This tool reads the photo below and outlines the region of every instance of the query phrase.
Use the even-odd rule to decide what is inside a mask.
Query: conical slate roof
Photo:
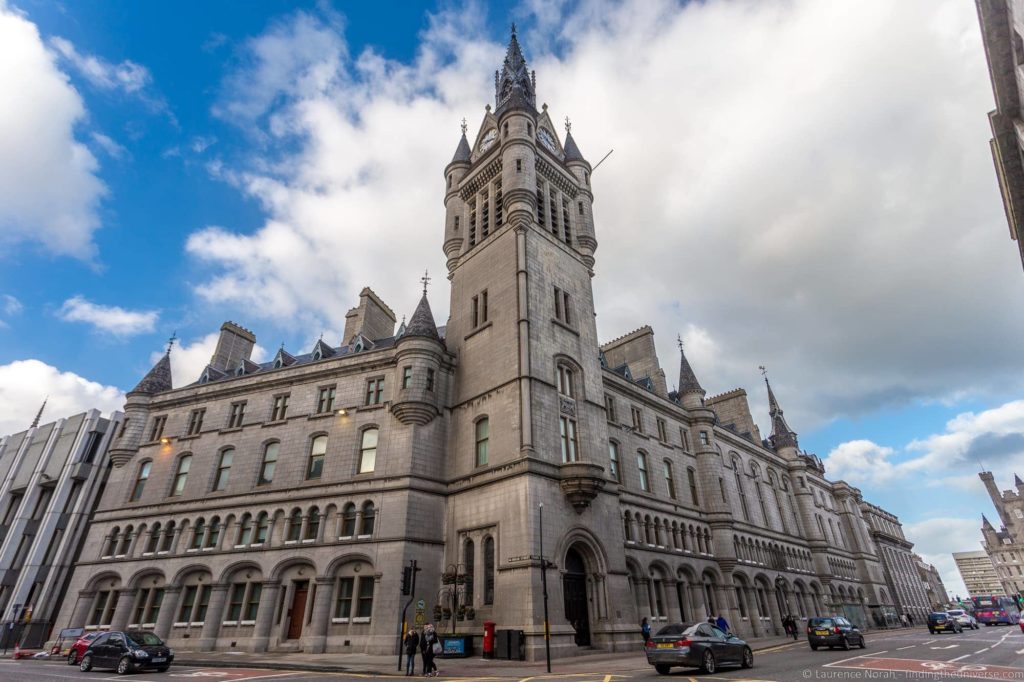
[[[1014,477],[1014,485],[1018,487],[1024,485],[1024,481],[1022,481],[1020,477],[1015,472]]]
[[[991,524],[987,518],[983,513],[982,516],[982,520],[983,528],[993,528]]]
[[[515,24],[513,23],[510,40],[501,70],[496,73],[496,114],[509,109],[525,109],[532,112],[536,111],[535,83],[532,75],[529,71],[517,39]]]
[[[152,394],[168,391],[172,389],[172,380],[170,359],[170,355],[168,352],[160,359],[131,392],[133,393]]]
[[[704,390],[700,384],[681,347],[680,349],[681,357],[678,390],[679,394],[690,392],[697,392],[704,393]]]
[[[415,310],[401,338],[414,337],[424,337],[439,340],[439,337],[432,313],[425,292]]]
[[[765,377],[768,392],[770,413],[772,421],[772,432],[770,439],[775,448],[788,447],[797,447],[797,434],[789,427],[784,418],[783,411],[779,405],[774,395],[767,377]]]
[[[471,155],[471,149],[466,136],[465,132],[463,132],[455,153],[451,163],[462,162],[469,162]]]
[[[573,138],[571,132],[567,132],[564,145],[565,159],[566,162],[573,161],[585,161],[585,160]]]

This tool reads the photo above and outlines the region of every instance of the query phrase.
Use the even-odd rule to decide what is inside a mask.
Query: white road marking
[[[962,660],[969,657],[971,655],[969,654],[965,654],[965,655],[951,659],[950,660],[949,662],[954,662]]]
[[[911,645],[897,648],[896,650],[903,650],[916,647],[918,645],[914,644],[916,645]]]
[[[842,659],[822,666],[823,667],[829,667],[838,666],[841,664],[861,658],[879,657],[883,654],[888,653],[887,649],[882,651],[874,652],[867,654],[863,654],[846,659]]]
[[[944,646],[934,646],[930,647],[930,649],[935,650],[945,650],[955,648],[956,648],[960,645],[954,644],[950,645]]]

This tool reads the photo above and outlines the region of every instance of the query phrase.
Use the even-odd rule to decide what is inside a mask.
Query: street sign
[[[425,609],[425,600],[421,599],[417,602],[416,606],[417,610],[421,610]]]

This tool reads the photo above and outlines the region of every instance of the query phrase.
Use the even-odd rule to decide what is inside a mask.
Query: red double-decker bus
[[[1001,624],[1016,625],[1020,616],[1019,610],[1016,602],[1013,598],[1005,596],[979,596],[971,598],[974,608],[974,615],[977,621],[988,626]]]

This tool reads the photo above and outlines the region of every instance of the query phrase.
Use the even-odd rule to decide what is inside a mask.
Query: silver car
[[[946,612],[952,617],[965,629],[969,628],[976,630],[980,628],[974,616],[962,609],[950,609]]]
[[[705,674],[712,674],[721,666],[740,666],[747,669],[753,666],[753,654],[746,642],[734,635],[725,633],[717,627],[708,623],[684,624],[683,623],[666,625],[650,638],[646,645],[646,655],[649,664],[653,665],[659,674],[667,675],[672,667],[700,668]]]

